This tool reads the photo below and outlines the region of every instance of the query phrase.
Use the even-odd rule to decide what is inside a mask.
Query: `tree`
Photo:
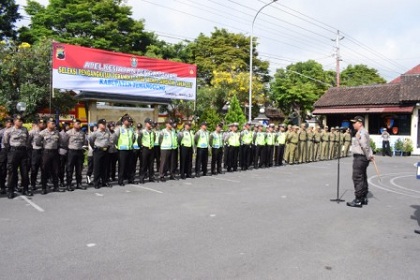
[[[385,79],[381,77],[377,70],[373,68],[369,68],[368,66],[361,64],[356,65],[348,65],[346,69],[341,72],[341,86],[358,86],[365,85],[382,84],[387,83]]]
[[[234,95],[231,99],[227,113],[225,117],[225,123],[228,124],[236,122],[239,123],[240,127],[246,122],[246,118],[242,109],[236,96]]]
[[[221,122],[221,118],[220,116],[214,108],[208,107],[200,116],[199,123],[202,121],[206,121],[208,125],[207,126],[207,127],[209,131],[213,131],[216,128],[217,124]]]
[[[51,94],[51,41],[38,42],[34,45],[24,43],[17,46],[10,44],[0,44],[0,103],[5,105],[7,111],[10,115],[17,113],[16,104],[19,102],[24,102],[28,105],[24,115],[30,119],[34,118],[36,114],[39,110],[49,106]],[[55,91],[55,98],[51,98],[51,104],[53,109],[65,113],[76,104],[75,98],[67,93]]]
[[[141,54],[145,53],[148,46],[154,44],[157,40],[155,34],[144,31],[144,21],[131,19],[132,12],[130,7],[125,5],[123,0],[100,0],[96,1],[82,0],[50,0],[49,4],[45,7],[33,0],[28,0],[25,10],[31,18],[31,23],[29,28],[24,27],[20,29],[20,40],[31,43],[50,38],[63,43],[67,43],[108,50]]]
[[[314,102],[326,91],[333,80],[333,72],[324,71],[322,65],[313,60],[310,60],[306,62],[301,62],[287,66],[286,69],[278,69],[271,85],[271,100],[275,102],[280,109],[287,114],[294,112],[298,114],[303,119],[305,118],[307,111],[312,111]]]
[[[21,17],[20,13],[18,11],[19,5],[15,4],[15,0],[2,0],[0,4],[0,41],[7,38],[11,39],[15,39],[17,34],[16,30],[15,29],[15,24]]]

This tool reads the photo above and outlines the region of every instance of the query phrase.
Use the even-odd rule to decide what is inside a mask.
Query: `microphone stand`
[[[339,147],[337,163],[337,194],[335,199],[330,199],[331,202],[337,202],[338,205],[340,202],[344,202],[345,200],[340,199],[339,192],[340,194],[340,167],[341,149],[342,151],[341,142],[341,136],[339,131]],[[341,129],[340,130],[341,132]]]

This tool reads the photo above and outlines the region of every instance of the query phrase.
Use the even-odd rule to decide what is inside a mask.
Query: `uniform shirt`
[[[42,149],[42,146],[36,144],[40,142],[40,137],[42,137],[38,134],[42,131],[38,128],[33,128],[33,129],[29,131],[29,141],[31,148],[35,150],[39,150]]]
[[[383,140],[384,141],[389,141],[390,139],[390,135],[387,131],[383,131],[381,135],[381,137]]]
[[[4,148],[2,141],[4,134],[4,133],[6,129],[7,128],[4,128],[0,130],[0,150]]]
[[[206,131],[201,129],[197,131],[194,137],[195,146],[199,148],[207,148],[209,144],[209,135],[208,131]]]
[[[110,153],[117,153],[118,151],[115,145],[117,144],[116,141],[115,134],[114,136],[115,132],[116,131],[110,131],[110,145],[108,151]]]
[[[182,146],[184,137],[190,138],[189,139],[189,143],[192,145],[189,147],[193,147],[194,145],[194,135],[192,131],[191,130],[187,131],[188,130],[183,130],[178,133],[178,142],[180,146]],[[187,142],[185,143],[188,143],[188,139]]]
[[[85,135],[85,134],[80,128],[78,132],[77,130],[73,128],[73,129],[70,130],[66,132],[66,133],[68,137],[68,149],[73,150],[82,150],[84,145],[86,144]]]
[[[299,141],[307,141],[307,132],[305,130],[302,130],[298,133],[298,137]]]
[[[121,130],[125,131],[125,132],[128,138],[131,130],[132,133],[131,146],[130,146],[124,149],[126,150],[130,150],[133,148],[132,145],[135,141],[136,139],[136,135],[132,128],[130,127],[126,127],[123,125],[121,126],[116,128],[114,133],[112,135],[114,139],[113,140],[118,149],[119,144],[118,142],[121,134]]]
[[[287,143],[297,144],[299,140],[299,137],[297,132],[293,131],[291,131],[287,136]]]
[[[68,151],[68,145],[69,137],[66,132],[67,131],[61,130],[59,133],[60,137],[61,137],[59,141],[59,154],[62,155],[66,155]]]
[[[10,128],[5,130],[2,139],[2,145],[4,148],[15,147],[28,147],[29,142],[29,135],[28,131],[25,127],[17,128],[14,126]]]
[[[214,132],[210,134],[209,141],[209,143],[212,148],[217,148],[215,149],[222,148],[224,144],[223,137],[222,133],[220,132],[214,131]]]
[[[362,128],[357,132],[355,137],[355,141],[353,142],[352,149],[353,154],[355,154],[364,155],[368,160],[373,155],[372,151],[370,147],[370,138],[369,134],[365,128]]]
[[[103,130],[105,131],[100,131],[99,129],[92,133],[89,139],[89,143],[92,148],[108,148],[110,145],[110,133],[108,129]]]
[[[47,128],[46,128],[39,133],[40,137],[39,141],[36,145],[40,145],[45,149],[58,149],[60,146],[61,141],[62,143],[61,137],[59,132],[55,129],[51,131]]]

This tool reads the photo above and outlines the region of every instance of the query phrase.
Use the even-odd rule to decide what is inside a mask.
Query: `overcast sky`
[[[339,30],[344,39],[340,41],[341,59],[341,70],[350,64],[365,64],[378,70],[386,80],[391,80],[420,63],[420,0],[359,0],[345,1],[323,0],[279,0],[267,7],[258,15],[254,27],[254,36],[258,37],[258,51],[262,59],[269,60],[272,72],[293,62],[314,59],[323,65],[325,69],[335,70],[335,43],[330,39],[335,39],[337,30]],[[156,32],[164,41],[175,42],[185,39],[192,40],[200,33],[209,34],[216,28],[227,28],[230,32],[250,34],[252,20],[260,8],[271,1],[267,0],[126,0],[127,4],[133,7],[133,18],[144,19],[147,30]],[[25,5],[27,0],[17,0],[18,4]],[[42,4],[47,4],[49,0],[38,0]]]

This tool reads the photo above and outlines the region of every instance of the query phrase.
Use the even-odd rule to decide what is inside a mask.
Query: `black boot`
[[[77,189],[79,189],[86,190],[86,186],[85,188],[81,183],[77,183],[76,188]]]
[[[352,207],[362,208],[362,200],[357,198],[356,198],[351,202],[347,202],[347,206]]]
[[[74,189],[71,184],[67,184],[66,190],[71,192],[75,190]]]
[[[1,196],[2,195],[5,195],[7,193],[5,188],[2,188],[0,191]]]
[[[47,190],[45,185],[44,187],[43,185],[41,193],[42,195],[46,195],[47,194]]]

